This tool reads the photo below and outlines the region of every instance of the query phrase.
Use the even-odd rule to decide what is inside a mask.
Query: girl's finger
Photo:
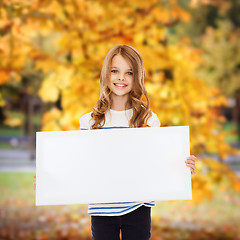
[[[186,166],[193,168],[193,167],[196,168],[195,164],[188,164],[187,162]]]
[[[193,165],[188,166],[192,169],[195,169],[197,167]]]
[[[194,161],[198,160],[197,159],[192,157],[188,157],[187,160]]]
[[[191,169],[191,173],[195,173],[194,169],[195,170],[196,169],[190,168]]]
[[[195,160],[199,159],[195,156],[193,155],[192,155],[190,155],[191,158]]]
[[[195,164],[195,161],[191,160],[187,160],[185,161],[186,163]]]

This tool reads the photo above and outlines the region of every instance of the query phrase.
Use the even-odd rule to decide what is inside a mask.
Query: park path
[[[30,154],[28,150],[18,149],[0,149],[0,172],[35,172],[36,170],[36,161],[35,159],[33,160],[30,159]]]

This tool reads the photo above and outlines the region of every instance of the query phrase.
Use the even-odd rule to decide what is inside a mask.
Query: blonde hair
[[[146,90],[144,85],[145,73],[143,62],[141,55],[136,49],[128,45],[116,45],[110,49],[105,58],[103,64],[100,79],[100,95],[99,99],[93,108],[91,116],[94,121],[93,126],[92,124],[91,129],[99,129],[103,127],[105,123],[105,113],[110,110],[112,102],[111,95],[111,91],[108,86],[108,82],[109,78],[111,65],[113,57],[119,54],[131,65],[133,72],[133,87],[129,94],[129,98],[126,104],[125,109],[127,105],[131,106],[133,109],[133,115],[129,123],[129,128],[140,127],[150,127],[145,123],[152,115],[150,108],[149,98]],[[142,99],[144,94],[148,103],[144,103]]]

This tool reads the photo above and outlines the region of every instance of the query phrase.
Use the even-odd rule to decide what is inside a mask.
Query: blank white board
[[[190,168],[186,166],[185,160],[190,154],[189,126],[168,127],[131,128],[64,131],[36,132],[36,205],[54,205],[75,204],[104,203],[124,201],[192,200],[191,181],[191,175]]]

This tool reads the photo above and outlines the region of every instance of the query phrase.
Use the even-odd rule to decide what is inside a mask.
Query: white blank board
[[[65,131],[36,132],[36,205],[53,205],[76,204],[103,203],[124,201],[177,200],[192,200],[191,181],[191,175],[190,168],[186,166],[185,160],[190,155],[189,126],[168,127],[132,128]]]

